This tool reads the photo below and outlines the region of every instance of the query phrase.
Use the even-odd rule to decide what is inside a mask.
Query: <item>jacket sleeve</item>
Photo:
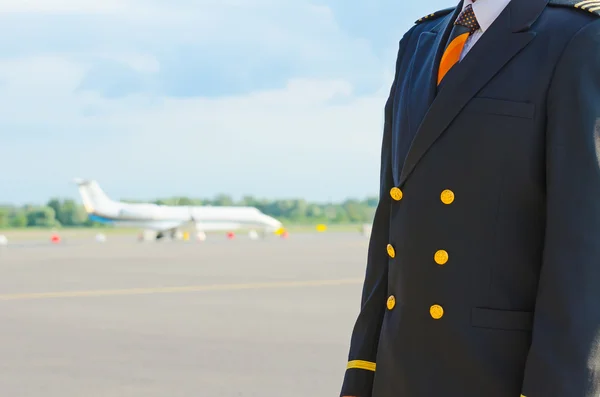
[[[371,393],[376,365],[376,357],[380,331],[385,307],[388,277],[388,255],[386,249],[388,243],[390,210],[391,201],[390,190],[393,184],[391,165],[391,136],[394,98],[398,71],[402,56],[405,38],[400,43],[396,67],[396,74],[385,106],[383,135],[381,151],[380,182],[379,202],[375,214],[367,255],[366,272],[362,291],[361,308],[352,332],[348,360],[340,396],[371,397]]]
[[[546,142],[547,180],[545,247],[538,287],[532,340],[525,368],[522,397],[594,397],[600,395],[600,19],[588,24],[577,33],[563,53],[548,93]]]

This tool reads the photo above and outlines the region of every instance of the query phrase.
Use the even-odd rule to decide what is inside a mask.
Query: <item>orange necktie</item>
[[[463,50],[467,40],[471,34],[478,30],[480,26],[473,11],[471,4],[468,4],[456,20],[448,41],[449,42],[442,57],[438,74],[438,86],[448,72],[460,59]]]

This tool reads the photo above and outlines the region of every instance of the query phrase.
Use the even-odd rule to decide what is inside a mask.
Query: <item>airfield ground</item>
[[[63,239],[61,244],[51,245],[48,239],[14,239],[0,251],[0,396],[32,397],[334,397],[338,395],[345,367],[350,331],[358,310],[368,239],[357,232],[335,233],[291,234],[288,239],[272,238],[255,242],[241,235],[231,242],[223,236],[213,236],[204,242],[188,241],[137,242],[135,235],[114,235],[101,244],[89,236]]]

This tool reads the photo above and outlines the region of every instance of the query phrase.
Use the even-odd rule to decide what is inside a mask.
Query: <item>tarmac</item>
[[[12,241],[0,250],[0,396],[17,397],[338,397],[346,363],[350,334],[359,309],[368,238],[357,233],[291,234],[287,240],[273,236],[257,242],[241,236],[231,241],[222,236],[211,236],[205,242],[187,241],[137,242],[135,236],[109,237],[103,244],[88,238],[63,240],[59,245],[45,241]]]

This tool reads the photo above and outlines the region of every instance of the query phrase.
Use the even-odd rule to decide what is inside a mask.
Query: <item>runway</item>
[[[0,371],[0,395],[26,397],[247,397],[313,397],[338,396],[345,367],[350,332],[358,311],[368,240],[357,233],[294,234],[287,240],[274,238],[256,242],[242,237],[231,241],[216,236],[204,242],[178,242],[138,243],[133,236],[124,236],[97,243],[88,239],[64,241],[58,245],[42,242],[15,243],[0,250]]]

